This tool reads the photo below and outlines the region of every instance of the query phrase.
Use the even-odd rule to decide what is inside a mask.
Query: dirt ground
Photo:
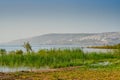
[[[92,70],[88,69],[80,69],[80,67],[68,67],[70,68],[65,68],[53,69],[34,71],[22,71],[18,72],[6,73],[2,73],[1,71],[0,76],[0,80],[120,80],[120,70],[96,70],[90,69]]]

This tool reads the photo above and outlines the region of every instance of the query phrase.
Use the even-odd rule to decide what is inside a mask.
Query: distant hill
[[[83,46],[99,45],[110,44],[108,45],[112,44],[115,44],[120,43],[120,32],[106,32],[104,33],[79,33],[77,34],[73,33],[57,34],[58,33],[54,34],[56,33],[51,34],[47,34],[43,35],[30,38],[26,39],[17,40],[6,43],[8,45],[21,45],[25,42],[28,41],[33,45],[42,45],[44,44],[55,45],[53,44],[58,45],[58,44],[61,45],[65,44],[71,45],[71,44],[75,45],[73,44],[77,45],[75,44]]]

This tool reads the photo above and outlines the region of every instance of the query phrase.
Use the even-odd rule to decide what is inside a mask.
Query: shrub
[[[7,53],[8,52],[4,49],[0,49],[0,54],[2,55]]]
[[[21,50],[16,50],[15,54],[23,55],[21,54],[23,54],[23,51]]]

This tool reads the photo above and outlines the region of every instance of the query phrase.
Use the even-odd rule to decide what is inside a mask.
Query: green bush
[[[7,53],[8,52],[4,49],[0,49],[0,54],[3,55]]]
[[[23,53],[23,51],[21,50],[17,50],[16,49],[15,54],[22,55]]]

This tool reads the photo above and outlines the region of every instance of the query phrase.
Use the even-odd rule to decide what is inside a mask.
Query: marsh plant
[[[120,67],[119,63],[120,65],[120,52],[119,54],[120,49],[118,48],[116,53],[116,51],[108,52],[90,52],[84,53],[82,49],[78,48],[74,48],[70,49],[72,48],[60,49],[40,49],[39,51],[35,52],[34,53],[30,47],[29,45],[28,51],[27,49],[26,49],[28,52],[27,53],[22,51],[23,50],[19,50],[8,52],[7,53],[5,49],[1,49],[0,52],[0,54],[3,54],[1,55],[0,56],[0,64],[1,66],[18,67],[22,66],[26,67],[37,68],[44,67],[57,68],[61,67],[78,66],[83,66],[88,65],[86,66],[93,64],[106,61],[109,62],[109,61],[115,63],[115,65],[119,65]],[[117,63],[114,61],[118,60]],[[3,55],[4,53],[6,55]],[[31,51],[29,51],[30,49]],[[30,53],[32,54],[29,54]]]
[[[52,49],[48,50],[46,49],[42,49],[38,51],[39,52],[28,54],[24,54],[23,52],[23,55],[21,50],[19,50],[15,51],[15,55],[14,52],[10,52],[13,54],[8,54],[10,53],[6,54],[8,55],[0,56],[0,62],[1,66],[9,66],[13,67],[18,66],[38,67],[38,68],[43,66],[56,67],[65,67],[69,66],[78,65],[82,64],[82,53],[81,49]]]
[[[67,67],[70,66],[80,66],[87,65],[101,61],[108,60],[116,59],[120,59],[120,56],[117,55],[117,53],[99,53],[99,54],[95,52],[88,53],[83,53],[83,51],[82,50],[78,48],[73,48],[75,49],[49,49],[51,50],[46,49],[42,49],[35,53],[27,54],[25,54],[21,51],[23,50],[19,50],[15,51],[15,54],[9,54],[9,53],[5,55],[1,56],[0,57],[0,62],[1,66],[19,67],[22,66],[29,67],[33,67],[38,68],[48,66],[51,68]],[[84,56],[82,55],[84,54]]]

